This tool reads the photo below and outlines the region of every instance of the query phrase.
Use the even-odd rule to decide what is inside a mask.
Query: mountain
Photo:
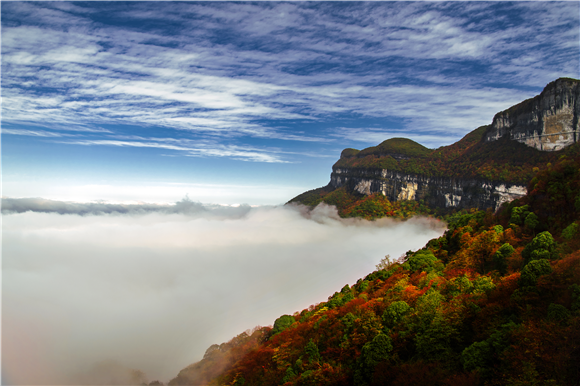
[[[260,327],[239,335],[228,342],[210,346],[202,360],[183,369],[168,385],[309,385],[368,386],[379,385],[492,386],[554,385],[565,386],[580,385],[580,194],[580,154],[576,141],[560,149],[540,150],[518,141],[522,119],[515,119],[498,139],[485,136],[494,130],[493,125],[477,129],[454,145],[431,151],[408,139],[394,139],[362,151],[347,148],[333,169],[333,175],[350,178],[337,187],[331,185],[301,195],[301,201],[313,206],[320,201],[339,202],[344,215],[393,215],[404,217],[431,210],[415,198],[391,202],[381,191],[369,194],[348,191],[347,187],[357,188],[362,177],[337,173],[336,169],[371,170],[393,170],[401,175],[412,175],[435,179],[502,181],[507,186],[511,178],[519,180],[507,160],[519,160],[530,179],[519,183],[524,189],[520,197],[501,205],[497,211],[472,208],[447,215],[448,229],[440,238],[429,241],[425,247],[394,259],[385,258],[375,270],[352,286],[346,285],[322,302],[290,315],[282,315],[269,327]],[[427,169],[435,175],[412,173],[407,169],[428,165],[427,160],[438,160],[447,170]],[[463,172],[456,164],[472,162],[474,167]],[[530,129],[530,137],[545,138],[537,129]],[[526,160],[512,149],[537,157]],[[368,172],[364,178],[388,179]],[[491,170],[491,179],[477,177]],[[542,105],[524,101],[527,107]],[[500,166],[508,171],[501,178]]]
[[[434,150],[428,149],[410,139],[396,138],[387,140],[377,146],[359,151],[355,149],[344,149],[340,158],[333,166],[329,186],[304,193],[289,201],[314,206],[321,202],[325,202],[336,205],[344,216],[360,213],[351,207],[367,196],[378,194],[392,202],[408,200],[426,204],[430,208],[448,209],[491,208],[496,211],[504,203],[523,196],[526,192],[526,184],[538,170],[545,170],[548,164],[556,161],[563,155],[572,156],[580,152],[578,143],[579,133],[578,117],[580,113],[580,80],[561,78],[547,85],[541,94],[497,114],[490,125],[477,128],[455,144]]]

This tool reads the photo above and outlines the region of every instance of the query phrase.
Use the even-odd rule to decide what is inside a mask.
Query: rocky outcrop
[[[580,104],[578,100],[580,96],[580,81],[567,78],[561,78],[548,84],[540,95],[536,96],[495,115],[493,122],[485,135],[485,142],[494,141],[505,136],[511,139],[543,151],[558,151],[579,141],[579,127],[578,118],[580,114]]]
[[[524,196],[527,192],[526,187],[518,185],[474,179],[446,178],[442,177],[428,177],[381,169],[333,168],[330,184],[335,188],[343,187],[367,195],[378,193],[385,195],[390,201],[407,200],[423,200],[430,206],[444,208],[478,208],[482,209],[491,208],[497,210],[502,204]]]

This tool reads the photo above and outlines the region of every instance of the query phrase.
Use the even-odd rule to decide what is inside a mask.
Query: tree
[[[504,276],[507,272],[507,258],[512,255],[515,250],[509,243],[505,243],[497,250],[493,256],[494,265],[497,270]]]
[[[404,301],[397,301],[392,303],[387,307],[383,313],[382,317],[383,325],[388,328],[392,328],[401,321],[402,318],[410,311],[411,307]]]
[[[281,332],[293,324],[295,321],[294,317],[293,317],[289,315],[283,315],[281,316],[275,320],[274,325],[272,331],[272,336],[277,334]]]
[[[486,276],[480,276],[473,281],[473,293],[478,294],[483,294],[488,293],[494,289],[495,289],[495,285],[490,277]]]
[[[431,251],[427,250],[419,250],[408,258],[406,262],[403,265],[404,268],[411,271],[423,271],[427,272],[436,271],[441,271],[443,268],[443,264],[435,257]]]
[[[571,240],[575,237],[578,232],[579,227],[577,223],[575,222],[568,226],[563,230],[561,235],[562,237],[563,238],[567,240]]]
[[[519,225],[523,225],[524,222],[529,213],[530,213],[528,209],[529,207],[528,205],[524,205],[520,207],[514,207],[512,210],[511,218],[510,218],[509,222],[513,224]]]
[[[297,373],[293,370],[292,366],[289,366],[286,370],[285,375],[282,381],[282,383],[284,383],[288,382],[292,379],[296,377]]]
[[[428,325],[425,326],[416,334],[415,339],[416,348],[418,356],[425,360],[437,360],[444,361],[449,360],[453,353],[451,343],[458,334],[453,325],[443,318],[444,317],[438,312]]]
[[[305,353],[308,355],[310,364],[311,363],[320,361],[320,356],[319,352],[318,347],[315,342],[311,339],[310,339],[305,348]]]
[[[550,232],[546,231],[540,233],[526,246],[522,252],[522,257],[524,257],[524,264],[526,264],[533,260],[537,260],[544,259],[548,260],[556,258],[556,243]]]
[[[482,341],[480,342],[475,342],[470,346],[464,349],[461,355],[461,359],[465,370],[470,371],[474,370],[481,371],[487,367],[490,358],[493,351],[493,349],[487,341]]]
[[[524,221],[524,225],[533,231],[536,228],[539,223],[538,217],[535,213],[531,212],[530,212],[526,217]]]
[[[396,261],[391,261],[390,256],[391,255],[387,255],[383,258],[382,258],[380,262],[376,266],[377,270],[386,270],[390,268],[395,262]]]
[[[563,322],[567,320],[570,316],[570,312],[567,308],[562,305],[553,303],[551,303],[548,308],[548,319],[558,322]]]
[[[431,288],[420,297],[417,299],[416,306],[419,311],[425,314],[433,314],[436,310],[445,299],[443,295],[437,290],[433,288]]]
[[[381,362],[389,358],[389,354],[393,349],[391,338],[383,333],[380,333],[374,337],[372,341],[365,344],[362,349],[361,354],[358,360],[358,368],[355,377],[355,384],[363,385],[371,381],[374,372],[377,365]]]
[[[548,260],[544,259],[534,260],[528,263],[522,270],[520,280],[520,286],[524,287],[527,286],[535,286],[539,277],[545,275],[552,273],[552,268]]]
[[[473,288],[473,284],[469,278],[464,275],[460,276],[452,279],[447,282],[447,287],[448,293],[452,296],[457,296],[464,293],[470,293]]]

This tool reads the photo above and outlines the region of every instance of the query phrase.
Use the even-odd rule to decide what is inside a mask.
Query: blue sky
[[[13,197],[38,197],[83,201],[89,200],[171,202],[188,195],[194,201],[221,203],[279,204],[304,191],[325,185],[342,148],[364,148],[393,137],[408,137],[430,148],[451,144],[476,127],[490,123],[495,113],[539,93],[547,83],[559,77],[579,77],[580,6],[578,2],[256,2],[2,2],[2,195]]]

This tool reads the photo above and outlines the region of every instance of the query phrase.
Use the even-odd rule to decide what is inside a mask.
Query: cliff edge
[[[540,95],[522,102],[506,110],[496,114],[490,127],[485,136],[485,142],[495,141],[501,138],[506,137],[542,151],[557,151],[578,142],[579,135],[578,120],[580,113],[580,105],[577,101],[580,97],[580,80],[568,78],[561,78],[548,84]]]

